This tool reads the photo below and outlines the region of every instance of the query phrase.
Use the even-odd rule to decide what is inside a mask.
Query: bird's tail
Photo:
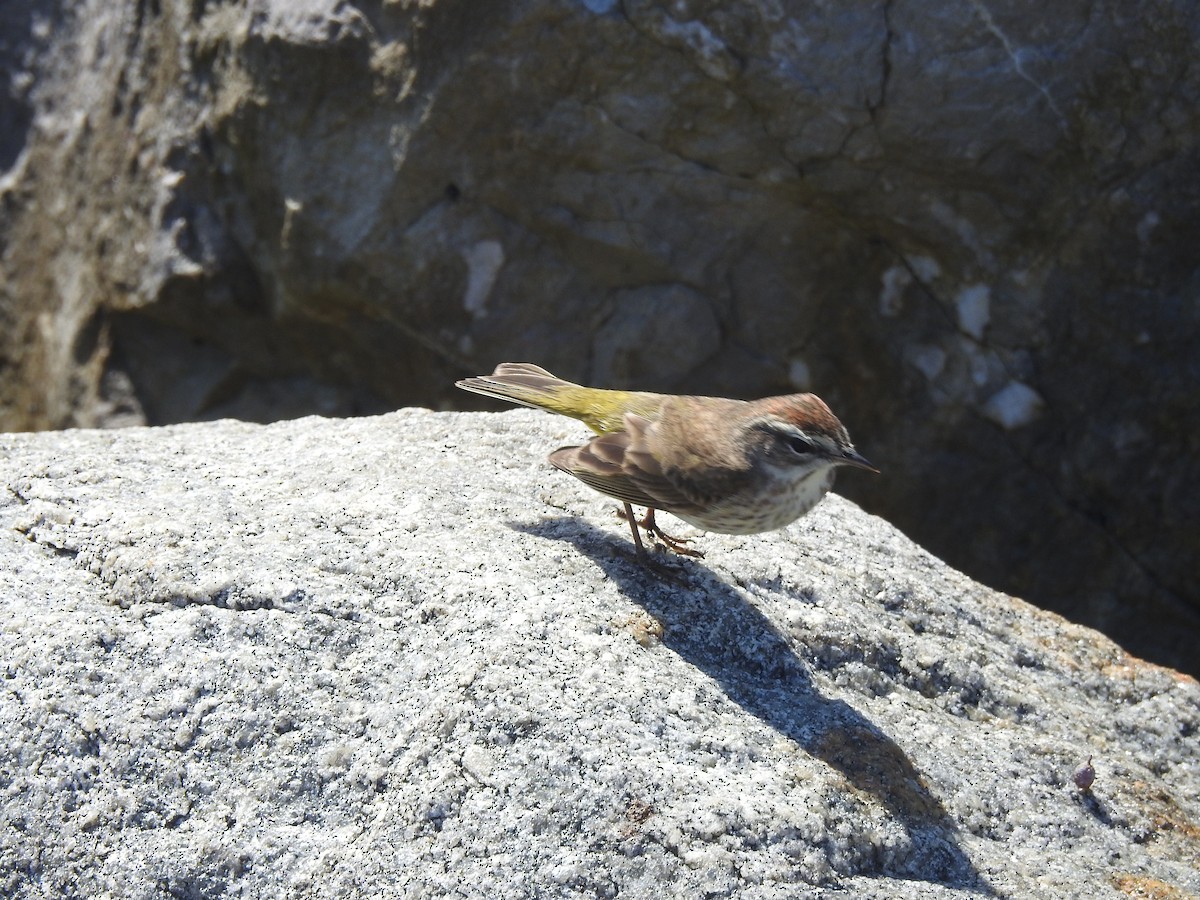
[[[656,405],[657,395],[585,387],[559,378],[538,366],[527,363],[501,363],[490,376],[476,376],[455,382],[457,387],[475,393],[549,411],[581,420],[595,431],[603,433],[622,429],[625,411],[648,415],[650,405]]]

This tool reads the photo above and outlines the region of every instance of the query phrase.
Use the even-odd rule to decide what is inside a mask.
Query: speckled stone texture
[[[664,514],[708,554],[704,561],[633,558],[626,528],[606,501],[545,463],[545,451],[585,436],[579,425],[526,410],[497,415],[405,411],[380,417],[0,436],[0,895],[17,900],[80,898],[736,897],[741,898],[1183,898],[1200,894],[1200,688],[1191,678],[1132,659],[1098,634],[972,582],[835,494],[789,529],[757,537],[699,535]],[[1083,794],[1073,774],[1091,756],[1096,778]]]
[[[867,489],[846,483],[851,497],[977,579],[1099,628],[1143,656],[1200,674],[1199,534],[1200,434],[1200,103],[1200,4],[1178,0],[971,0],[934,6],[864,0],[812,3],[771,0],[246,0],[5,0],[0,5],[0,429],[357,414],[411,405],[465,405],[452,382],[506,360],[534,361],[565,377],[603,386],[748,397],[815,389],[890,476]]]

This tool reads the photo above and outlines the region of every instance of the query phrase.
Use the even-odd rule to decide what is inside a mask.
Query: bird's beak
[[[834,460],[840,465],[845,465],[864,469],[874,473],[879,474],[879,470],[865,458],[853,450],[847,450],[841,457]]]

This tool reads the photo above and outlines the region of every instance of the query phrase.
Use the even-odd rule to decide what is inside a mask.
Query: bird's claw
[[[693,539],[685,538],[677,538],[666,533],[655,523],[654,508],[648,508],[646,513],[640,520],[633,516],[632,507],[627,503],[624,509],[619,509],[617,515],[629,522],[634,529],[635,543],[640,551],[642,545],[637,538],[637,527],[641,527],[657,544],[679,555],[699,559],[703,559],[705,555],[702,551],[685,546],[692,543]]]

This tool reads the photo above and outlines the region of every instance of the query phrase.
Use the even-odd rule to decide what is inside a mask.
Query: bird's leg
[[[644,547],[638,532],[638,527],[644,528],[651,537],[676,554],[696,558],[704,558],[704,552],[684,546],[692,542],[692,539],[674,537],[664,532],[657,526],[654,515],[656,511],[652,508],[648,508],[644,518],[637,519],[634,513],[632,505],[628,502],[624,502],[624,510],[618,510],[618,516],[629,522],[639,556],[645,553]]]
[[[689,582],[681,579],[681,571],[673,570],[675,564],[668,565],[665,559],[650,556],[645,550],[639,534],[639,526],[644,527],[644,521],[636,518],[631,504],[624,501],[624,508],[617,511],[618,516],[630,523],[636,549],[636,556],[639,562],[650,568],[666,579],[682,587],[689,587]],[[665,537],[653,524],[652,510],[647,515],[657,536]],[[703,556],[697,551],[690,551],[684,548],[682,552],[686,555]]]
[[[619,517],[626,519],[630,525],[637,553],[639,557],[645,557],[645,552],[638,529],[638,522],[634,514],[632,506],[629,502],[624,502],[624,511],[618,513]]]
[[[669,550],[683,557],[693,557],[697,559],[704,559],[704,553],[683,545],[691,543],[691,538],[674,538],[659,527],[654,521],[654,506],[648,506],[646,513],[637,523],[651,536]],[[635,511],[630,508],[629,512],[630,516]]]

